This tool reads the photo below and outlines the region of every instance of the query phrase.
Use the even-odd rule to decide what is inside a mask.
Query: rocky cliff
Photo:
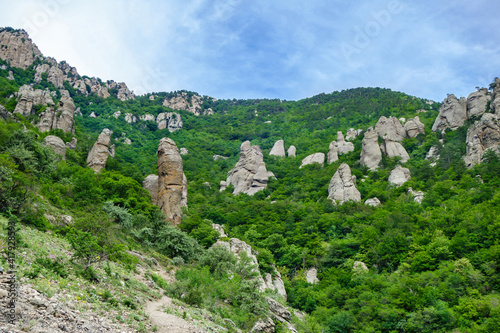
[[[87,166],[88,166],[98,173],[104,168],[105,168],[108,157],[110,153],[110,144],[112,131],[106,128],[100,133],[100,134],[97,140],[88,155],[87,160]]]
[[[8,62],[10,66],[25,69],[32,65],[34,61],[43,56],[38,48],[32,41],[24,30],[15,30],[8,28],[0,28],[0,59]]]
[[[213,110],[210,108],[204,108],[203,104],[206,101],[216,101],[216,99],[209,97],[203,97],[199,95],[185,92],[180,92],[171,97],[165,98],[163,102],[163,106],[170,108],[174,110],[185,110],[194,114],[195,115],[209,115],[213,114]]]

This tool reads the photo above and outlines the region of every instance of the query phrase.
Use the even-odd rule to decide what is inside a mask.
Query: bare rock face
[[[71,150],[75,150],[77,146],[77,138],[75,137],[73,137],[71,141],[71,142],[66,143],[66,148],[70,149]]]
[[[28,116],[35,112],[35,105],[50,106],[54,106],[54,102],[52,98],[51,92],[48,90],[42,90],[38,89],[34,90],[30,85],[24,85],[19,88],[19,90],[17,94],[18,98],[18,102],[15,108],[14,113],[20,114],[24,116]]]
[[[332,200],[334,204],[342,204],[345,202],[350,201],[361,202],[361,196],[355,185],[355,177],[351,173],[350,167],[346,163],[342,163],[337,170],[330,182],[328,192],[329,193],[328,198]]]
[[[157,153],[158,157],[158,196],[157,205],[164,213],[168,221],[172,222],[176,225],[180,224],[181,220],[181,205],[183,194],[183,181],[184,177],[183,170],[183,162],[178,149],[174,141],[169,138],[162,138],[160,141]]]
[[[108,81],[106,85],[107,85],[108,89],[115,90],[117,91],[117,98],[121,100],[122,101],[126,101],[128,100],[135,99],[135,95],[128,89],[127,85],[123,82],[121,82],[117,83],[111,80],[109,81]]]
[[[386,140],[380,147],[383,152],[389,157],[401,157],[401,162],[403,163],[407,162],[410,158],[409,154],[407,152],[401,143],[399,142],[392,141]]]
[[[345,140],[351,140],[356,138],[361,132],[361,130],[355,130],[354,128],[350,128],[347,132],[346,135]]]
[[[397,165],[391,172],[388,181],[392,184],[396,185],[397,187],[401,186],[407,181],[411,179],[411,177],[410,170],[399,165]]]
[[[275,326],[274,321],[270,318],[266,318],[268,319],[259,319],[254,325],[250,331],[250,333],[274,333],[275,331]]]
[[[134,114],[130,113],[125,113],[125,121],[128,123],[135,123],[137,122],[137,118]]]
[[[173,132],[182,128],[183,124],[182,119],[180,114],[172,112],[164,112],[166,113],[161,113],[156,117],[157,128],[161,130],[166,128],[170,131],[168,132]]]
[[[375,197],[373,198],[368,199],[365,201],[365,205],[375,207],[380,205],[381,203],[379,199]]]
[[[0,105],[0,119],[6,120],[9,119],[13,118],[13,115],[9,112],[7,110],[3,105]]]
[[[306,271],[306,281],[311,284],[315,284],[319,282],[318,278],[317,277],[317,269],[315,268],[311,268]]]
[[[491,96],[486,88],[483,88],[479,90],[470,94],[467,99],[467,118],[475,117],[479,117],[485,113],[488,101],[491,101]]]
[[[353,271],[358,274],[368,272],[369,270],[367,266],[364,262],[360,261],[355,261],[353,265]]]
[[[325,154],[323,153],[316,153],[312,154],[303,159],[300,167],[298,168],[301,168],[307,165],[317,163],[323,166],[325,161]]]
[[[329,152],[327,156],[327,163],[330,164],[338,160],[338,145],[336,141],[332,141],[329,146]]]
[[[380,147],[378,143],[378,135],[376,131],[371,127],[365,133],[364,138],[362,142],[362,149],[360,159],[360,165],[367,166],[370,170],[374,170],[378,168],[379,164],[382,159],[382,153]]]
[[[292,145],[292,147],[291,145],[287,151],[288,157],[296,157],[296,147]]]
[[[52,107],[48,107],[40,116],[40,121],[37,126],[41,132],[46,132],[52,129],[60,129],[67,133],[71,132],[74,133],[74,120],[75,106],[72,98],[67,95],[63,94],[58,104],[57,111]],[[63,93],[68,91],[62,90]]]
[[[337,138],[338,154],[341,155],[346,154],[350,152],[354,151],[354,144],[350,142],[346,142],[344,138],[343,133],[340,131],[338,131],[337,134]]]
[[[66,148],[66,146],[61,138],[58,137],[53,135],[50,135],[44,138],[44,145],[51,147],[54,151],[57,154],[61,156],[63,160],[65,160]]]
[[[425,125],[421,122],[420,121],[418,116],[417,116],[412,119],[410,119],[404,124],[404,128],[406,132],[408,138],[413,138],[417,136],[419,134],[424,134],[425,132]]]
[[[145,121],[151,121],[155,122],[156,120],[154,115],[150,114],[144,114],[146,115],[142,115],[138,118],[140,118],[140,120]]]
[[[4,28],[0,28],[0,59],[9,62],[10,66],[25,69],[32,65],[35,60],[42,55],[42,54],[36,45],[32,42],[25,30],[11,30]]]
[[[421,204],[424,198],[424,192],[420,191],[415,191],[410,187],[408,190],[408,194],[413,196],[415,202]]]
[[[434,123],[431,131],[436,131],[438,130],[443,131],[447,128],[454,130],[462,126],[467,118],[466,105],[466,99],[461,97],[459,101],[454,94],[450,94],[443,102],[439,110],[439,114]]]
[[[496,78],[494,83],[494,87],[492,95],[492,99],[490,104],[490,108],[495,114],[500,115],[500,78]]]
[[[87,165],[91,168],[97,173],[101,171],[105,167],[109,153],[111,137],[112,131],[106,128],[100,133],[98,138],[93,147],[89,153],[87,159]]]
[[[406,138],[406,132],[400,121],[396,118],[391,116],[392,117],[386,118],[385,116],[381,116],[377,123],[375,127],[375,131],[377,132],[379,136],[386,140],[395,141],[399,142]]]
[[[277,316],[286,321],[291,321],[292,317],[291,313],[282,305],[278,302],[268,297],[266,297],[266,301],[268,302],[270,311],[276,316]]]
[[[216,101],[216,99],[209,97],[202,97],[196,94],[190,95],[185,92],[181,92],[170,98],[166,98],[163,102],[163,106],[168,107],[174,110],[185,110],[194,114],[195,115],[210,115],[214,113],[211,108],[205,109],[204,110],[202,106],[205,100],[212,101]]]
[[[275,142],[275,143],[269,154],[270,156],[274,156],[285,157],[286,155],[285,153],[284,142],[283,140],[279,140]]]
[[[490,149],[500,153],[500,115],[488,113],[484,113],[480,120],[476,121],[473,125],[468,128],[466,143],[467,146],[464,160],[468,168],[471,168],[477,164],[481,163],[483,157],[486,150]]]
[[[150,174],[144,180],[142,184],[142,187],[148,191],[150,195],[152,200],[151,201],[152,204],[156,205],[157,201],[158,193],[158,175]]]

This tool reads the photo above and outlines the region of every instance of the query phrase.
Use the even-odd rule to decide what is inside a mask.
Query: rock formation
[[[361,202],[361,196],[355,185],[355,176],[352,177],[350,167],[346,163],[342,163],[337,170],[330,182],[328,192],[329,193],[328,198],[332,200],[334,204],[342,204],[348,201]]]
[[[443,132],[446,128],[450,128],[451,130],[455,130],[463,125],[467,118],[466,107],[466,99],[461,97],[459,101],[454,94],[450,94],[443,102],[439,110],[439,114],[434,123],[432,127],[432,131],[436,131],[439,130]]]
[[[121,82],[117,83],[111,80],[106,82],[108,83],[106,84],[107,88],[111,90],[116,91],[117,97],[119,99],[122,101],[126,101],[128,100],[135,99],[135,95],[128,88],[124,82]]]
[[[180,114],[171,112],[166,112],[158,114],[157,119],[156,117],[157,128],[161,130],[166,128],[170,131],[168,132],[173,132],[182,128],[183,124],[182,119]]]
[[[403,146],[400,142],[391,141],[389,140],[385,140],[385,142],[380,145],[381,150],[389,157],[399,157],[401,158],[401,162],[403,163],[407,162],[410,158],[409,154],[407,152]]]
[[[296,157],[296,147],[292,145],[292,147],[291,145],[287,151],[288,157]]]
[[[401,165],[397,165],[391,172],[388,181],[392,184],[396,185],[397,187],[401,186],[407,181],[411,179],[410,169],[402,167]]]
[[[408,190],[408,194],[413,196],[415,202],[421,204],[424,198],[424,193],[421,191],[415,191],[410,187]]]
[[[317,269],[315,268],[311,268],[306,271],[306,281],[311,284],[315,284],[319,282],[318,278],[317,277]]]
[[[367,266],[364,262],[360,261],[355,261],[353,265],[353,271],[358,274],[365,273],[369,271],[368,267]]]
[[[63,94],[59,102],[56,110],[52,107],[47,107],[45,111],[40,115],[40,120],[37,126],[41,132],[46,132],[52,129],[60,129],[66,132],[70,132],[74,133],[74,119],[75,107],[74,103],[72,99],[69,95],[66,90],[62,90]]]
[[[140,120],[145,121],[151,121],[155,122],[156,120],[154,115],[150,114],[144,114],[144,115],[139,116]]]
[[[355,130],[354,128],[350,128],[347,132],[346,135],[345,140],[350,140],[355,139],[360,133],[361,135],[362,130],[361,129]]]
[[[151,201],[152,204],[155,205],[157,204],[158,192],[158,179],[159,179],[158,175],[150,174],[144,180],[142,184],[142,187],[148,191],[150,195],[152,200]]]
[[[13,117],[12,113],[8,112],[6,108],[2,105],[0,105],[0,119],[6,120],[9,119],[13,118]]]
[[[339,155],[343,155],[348,153],[354,151],[354,144],[350,142],[346,142],[344,138],[343,133],[340,131],[338,131],[337,134],[337,139],[338,153]]]
[[[109,155],[109,151],[112,131],[106,128],[100,133],[98,138],[93,147],[89,153],[87,159],[87,165],[91,168],[97,173],[101,171],[101,169],[105,168],[106,163]]]
[[[203,109],[203,103],[206,101],[216,101],[216,99],[209,97],[202,97],[197,94],[190,95],[185,92],[176,93],[174,97],[166,98],[163,102],[163,106],[168,107],[174,110],[185,110],[192,113],[196,115],[210,115],[214,113],[211,108]]]
[[[480,163],[486,150],[490,149],[500,153],[499,143],[500,145],[500,115],[488,113],[482,114],[482,118],[469,127],[467,134],[466,145],[466,155],[464,158],[466,165],[470,168]]]
[[[35,105],[54,107],[54,103],[51,92],[48,90],[33,89],[30,85],[24,85],[19,88],[19,90],[17,94],[18,98],[18,102],[15,108],[14,113],[20,114],[24,116],[28,116],[35,112]]]
[[[376,197],[368,199],[365,201],[365,205],[375,207],[380,205],[381,204],[380,200]]]
[[[491,100],[490,107],[491,111],[498,115],[500,115],[500,78],[496,78],[494,83],[494,87]]]
[[[406,132],[406,136],[409,138],[413,138],[417,136],[419,134],[424,134],[425,132],[425,127],[423,123],[421,123],[418,116],[417,116],[412,119],[410,119],[404,124],[404,128]]]
[[[137,122],[137,118],[134,114],[130,113],[125,113],[125,121],[128,123],[135,123]]]
[[[274,156],[285,157],[286,155],[285,153],[284,142],[283,140],[279,140],[275,142],[275,143],[269,154],[270,156]]]
[[[379,164],[382,159],[382,153],[380,147],[378,143],[378,135],[376,131],[371,127],[365,133],[364,138],[362,142],[362,149],[360,159],[360,165],[367,166],[370,170],[374,170],[378,168]]]
[[[8,28],[0,28],[0,59],[8,62],[10,66],[25,69],[32,65],[34,61],[42,55],[39,49],[32,41],[24,30],[11,30]]]
[[[53,135],[50,135],[44,138],[44,145],[51,147],[54,151],[57,154],[61,156],[63,160],[65,160],[66,148],[66,146],[61,138],[58,137]]]
[[[228,176],[226,182],[226,186],[233,185],[234,187],[233,194],[244,193],[252,195],[261,190],[265,189],[267,186],[268,177],[262,153],[259,146],[251,146],[250,141],[244,141],[240,148],[240,156],[239,160],[234,168],[228,172]]]
[[[327,155],[327,163],[330,164],[338,160],[338,145],[336,141],[332,141],[329,146],[329,152]]]
[[[485,113],[488,101],[491,101],[491,96],[486,88],[482,88],[477,91],[470,94],[467,99],[467,118],[476,117],[480,117]]]
[[[181,205],[183,194],[183,182],[184,178],[183,169],[183,162],[178,149],[174,141],[169,138],[161,138],[157,152],[158,158],[158,194],[157,205],[164,213],[168,221],[172,222],[176,225],[180,224],[181,220]]]
[[[312,154],[303,159],[300,167],[298,168],[301,168],[305,166],[305,165],[309,165],[315,163],[317,163],[323,166],[325,161],[325,154],[323,153],[315,153],[313,154]]]
[[[406,132],[400,121],[396,118],[391,116],[392,117],[386,118],[385,116],[381,116],[376,125],[375,130],[378,134],[381,137],[385,140],[394,141],[398,142],[403,140],[406,136]]]
[[[71,142],[66,143],[66,148],[70,149],[71,150],[75,150],[77,146],[77,138],[75,137],[73,137],[71,141]]]
[[[188,202],[188,187],[187,178],[185,174],[183,172],[182,190],[181,207],[188,207],[187,200]]]
[[[181,148],[180,149],[180,154],[183,155],[188,155],[189,153],[188,149],[187,149],[183,147]]]

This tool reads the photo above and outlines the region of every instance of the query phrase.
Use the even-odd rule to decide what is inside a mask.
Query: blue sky
[[[26,0],[22,1],[0,0],[0,25],[26,29],[44,55],[66,61],[77,68],[80,74],[125,82],[137,93],[179,90],[184,89],[219,98],[276,98],[296,100],[322,93],[358,87],[383,87],[442,102],[448,92],[465,97],[478,86],[487,86],[500,72],[500,3],[496,0],[417,1],[401,0],[329,0],[289,1],[275,0],[166,0],[105,0]]]

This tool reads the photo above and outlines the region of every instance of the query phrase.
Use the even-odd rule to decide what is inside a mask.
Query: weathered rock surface
[[[327,163],[330,164],[338,160],[338,145],[336,141],[332,141],[329,146],[329,151],[327,155]]]
[[[361,196],[355,185],[355,176],[352,176],[350,168],[346,163],[342,163],[337,170],[330,182],[328,192],[328,199],[331,199],[334,204],[342,204],[348,201],[361,202]]]
[[[2,105],[0,105],[0,119],[6,120],[8,119],[12,119],[13,117],[12,113],[8,112],[6,108]]]
[[[414,201],[420,204],[421,204],[424,198],[424,192],[420,191],[415,191],[410,187],[408,190],[408,194],[412,195],[414,197]]]
[[[380,200],[376,197],[368,199],[365,201],[365,205],[375,207],[380,205],[381,204]]]
[[[0,28],[0,59],[9,62],[10,66],[25,69],[32,65],[35,60],[42,55],[42,54],[36,45],[32,42],[25,30],[14,30],[10,31],[4,28]]]
[[[155,116],[151,114],[144,114],[144,115],[139,116],[140,120],[145,121],[151,121],[155,122],[156,120]]]
[[[183,162],[178,149],[174,141],[169,138],[162,138],[160,141],[157,153],[158,157],[158,194],[157,205],[164,213],[168,221],[170,221],[176,225],[180,224],[181,220],[181,205],[183,194],[183,181],[184,177],[183,170]]]
[[[354,128],[350,128],[347,132],[346,135],[345,140],[350,140],[354,139],[359,135],[363,132],[362,131],[361,129],[355,130]]]
[[[308,283],[315,284],[319,282],[318,278],[317,277],[317,269],[315,268],[311,268],[306,271],[306,280]]]
[[[168,132],[173,132],[182,128],[183,124],[182,119],[180,114],[172,112],[166,112],[158,114],[157,119],[156,117],[157,128],[161,130],[166,128],[170,131]]]
[[[482,88],[477,91],[470,94],[467,99],[467,118],[476,117],[480,117],[485,113],[488,101],[491,101],[491,96],[486,88]]]
[[[325,154],[323,153],[316,153],[312,154],[303,159],[300,167],[298,168],[301,168],[307,165],[317,163],[323,166],[325,161]]]
[[[117,98],[123,101],[132,100],[130,99],[135,99],[135,95],[128,89],[127,85],[123,82],[121,82],[117,83],[111,80],[106,82],[107,88],[117,92]]]
[[[269,154],[270,156],[274,156],[285,157],[286,155],[285,153],[284,142],[283,140],[279,140],[275,142],[275,143]]]
[[[494,87],[492,95],[492,99],[490,104],[490,108],[495,114],[500,115],[500,78],[496,78],[494,83]]]
[[[288,157],[296,157],[296,147],[292,145],[292,147],[291,145],[287,151]]]
[[[340,131],[338,131],[337,134],[337,141],[338,151],[338,155],[343,155],[348,153],[354,151],[354,144],[351,142],[346,142],[344,138],[343,133]]]
[[[18,102],[15,108],[14,113],[20,114],[24,116],[28,116],[35,112],[35,105],[50,106],[54,106],[54,102],[52,98],[51,92],[48,90],[33,89],[30,85],[24,85],[19,88],[19,90],[17,94],[18,98]]]
[[[151,197],[151,203],[155,205],[157,204],[158,192],[158,175],[150,174],[144,180],[142,184],[142,187],[148,191]]]
[[[401,143],[395,141],[385,140],[385,142],[384,143],[380,145],[381,150],[389,157],[399,157],[401,158],[401,162],[403,163],[407,162],[410,158],[409,154],[407,152]]]
[[[182,190],[181,207],[188,207],[188,203],[187,205],[188,199],[188,184],[186,175],[183,172]]]
[[[218,154],[214,155],[213,156],[213,160],[215,161],[228,159],[229,158],[221,155],[216,155]]]
[[[360,273],[364,273],[369,271],[368,267],[367,266],[364,262],[359,261],[355,261],[353,265],[353,270],[354,272],[359,274]]]
[[[398,142],[406,138],[406,132],[400,121],[396,118],[391,116],[392,117],[386,118],[385,116],[381,116],[376,125],[375,130],[378,134],[381,137],[385,140],[394,141]]]
[[[189,153],[188,149],[187,149],[183,147],[180,149],[180,154],[183,155],[188,155]]]
[[[50,136],[45,137],[44,142],[45,145],[51,147],[54,151],[57,154],[61,156],[63,160],[65,160],[66,148],[66,146],[61,138],[58,137],[53,135],[48,135]]]
[[[454,130],[462,126],[467,118],[466,105],[466,101],[463,97],[458,100],[454,94],[450,94],[443,102],[439,110],[439,114],[436,119],[432,127],[432,131],[443,131],[447,128]]]
[[[477,164],[481,163],[483,157],[486,150],[491,149],[498,153],[500,152],[500,115],[488,113],[482,114],[482,118],[469,127],[467,134],[466,145],[466,155],[464,158],[467,167],[471,168]]]
[[[404,124],[404,128],[406,132],[406,136],[409,138],[413,138],[417,136],[419,134],[424,134],[425,132],[425,125],[421,122],[420,121],[418,116],[417,116],[412,119],[410,119]]]
[[[74,133],[74,121],[75,105],[73,99],[68,95],[70,94],[65,95],[63,94],[59,102],[57,112],[58,116],[55,128],[63,130],[65,132],[70,132]]]
[[[268,319],[259,319],[255,324],[250,331],[250,333],[274,333],[275,331],[275,325],[272,319],[270,318],[266,318]]]
[[[376,131],[371,127],[365,133],[364,138],[362,142],[362,149],[360,159],[360,165],[367,166],[370,170],[374,170],[378,168],[379,164],[382,159],[382,153],[380,147],[378,143],[378,135]]]
[[[291,321],[292,317],[291,313],[282,305],[278,302],[266,296],[266,300],[269,305],[269,310],[276,316],[277,316],[286,321]]]
[[[226,181],[226,186],[233,185],[234,187],[233,194],[244,193],[252,195],[261,190],[265,189],[267,186],[268,176],[264,161],[263,160],[263,155],[259,147],[260,146],[251,146],[250,141],[244,141],[240,148],[240,156],[239,160],[234,168],[228,172],[228,177]]]
[[[75,150],[77,146],[77,138],[75,137],[73,137],[71,141],[71,142],[66,143],[66,148],[73,150]]]
[[[388,181],[390,181],[388,182],[397,186],[401,186],[407,181],[411,179],[410,169],[402,167],[401,165],[397,165],[391,172]]]
[[[166,98],[163,102],[163,106],[168,107],[174,110],[185,110],[192,113],[196,115],[210,115],[214,113],[211,108],[203,109],[202,105],[206,100],[211,101],[216,101],[216,99],[209,97],[204,97],[194,94],[190,96],[185,92],[181,92],[172,97]]]
[[[93,147],[89,153],[87,159],[87,166],[88,166],[98,173],[105,167],[109,154],[110,144],[112,131],[106,128],[100,133],[98,138]]]

